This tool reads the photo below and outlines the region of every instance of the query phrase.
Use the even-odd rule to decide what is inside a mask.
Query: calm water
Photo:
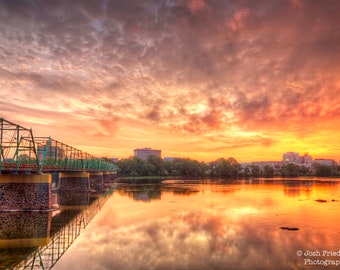
[[[252,181],[215,182],[205,181],[166,181],[159,185],[123,185],[112,196],[53,269],[218,269],[340,269],[340,228],[339,224],[340,194],[340,183],[335,181],[304,181],[300,180],[274,181],[256,180]],[[279,227],[296,228],[288,231]],[[330,265],[323,267],[324,264],[338,264],[338,267]],[[328,251],[334,254],[323,254]]]

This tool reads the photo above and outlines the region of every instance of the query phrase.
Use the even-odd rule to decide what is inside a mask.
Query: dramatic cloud
[[[0,84],[2,96],[0,108],[3,117],[33,129],[35,133],[52,137],[69,144],[83,145],[93,150],[102,147],[108,148],[96,154],[123,157],[131,155],[133,148],[147,146],[163,149],[166,155],[188,156],[205,160],[225,155],[242,160],[263,159],[254,155],[259,152],[271,159],[279,159],[282,151],[309,151],[312,155],[338,158],[339,146],[335,145],[340,123],[340,56],[338,52],[340,45],[340,4],[337,0],[315,1],[300,0],[270,1],[256,1],[156,0],[140,1],[89,0],[75,1],[0,1]],[[187,145],[194,142],[196,146],[191,149],[178,145]],[[230,149],[213,154],[211,149]]]

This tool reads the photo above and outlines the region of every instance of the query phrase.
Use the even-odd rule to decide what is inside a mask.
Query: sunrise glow
[[[302,153],[307,152],[315,158],[340,159],[340,53],[340,39],[339,22],[340,2],[296,0],[274,1],[211,1],[205,0],[105,1],[0,1],[0,116],[28,128],[32,128],[35,136],[48,136],[98,156],[125,158],[132,156],[134,148],[149,147],[162,150],[162,157],[186,157],[209,162],[220,157],[233,157],[239,162],[266,160],[281,160],[283,152],[292,151]]]

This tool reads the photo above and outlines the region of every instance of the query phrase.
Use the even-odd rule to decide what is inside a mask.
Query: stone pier
[[[74,172],[72,173],[60,173],[59,176],[59,191],[63,191],[82,192],[89,192],[90,188],[90,186],[89,173],[85,172]]]
[[[71,173],[59,173],[59,189],[58,193],[59,195],[59,206],[85,206],[89,204],[90,184],[90,174],[86,172],[75,172]]]
[[[90,192],[78,192],[66,191],[62,191],[58,193],[59,202],[59,206],[64,209],[68,207],[74,208],[74,206],[80,206],[78,207],[88,206],[90,202]]]
[[[0,174],[0,210],[5,211],[14,210],[23,211],[27,211],[32,210],[39,211],[50,210],[52,205],[51,175],[47,174]]]
[[[50,231],[52,215],[52,212],[0,212],[0,249],[5,248],[21,248],[36,247],[40,246],[45,245],[49,242],[50,236]]]

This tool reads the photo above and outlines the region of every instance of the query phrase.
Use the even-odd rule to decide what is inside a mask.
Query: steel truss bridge
[[[0,173],[13,172],[28,172],[35,173],[72,171],[106,172],[115,171],[117,167],[114,163],[104,159],[96,157],[73,147],[48,137],[34,137],[32,130],[11,122],[0,117]]]

